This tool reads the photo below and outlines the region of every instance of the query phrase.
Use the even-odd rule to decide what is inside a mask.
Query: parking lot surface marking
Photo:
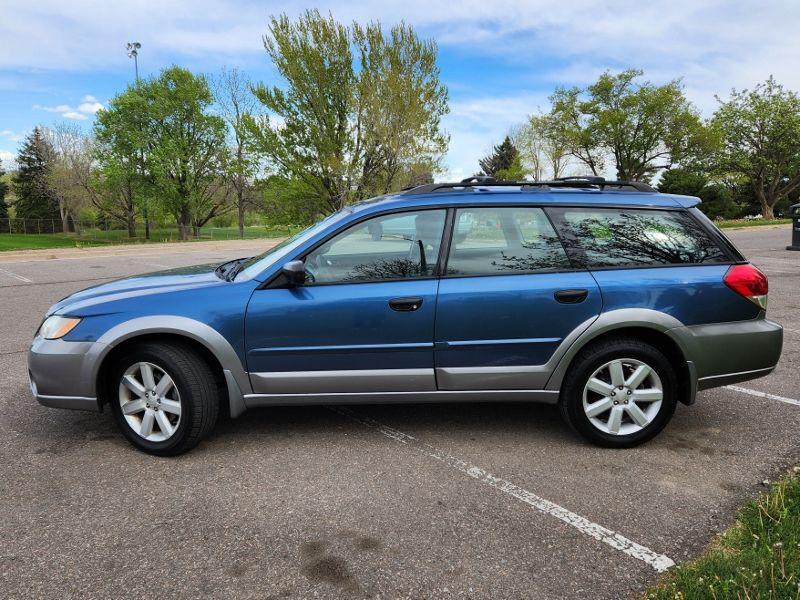
[[[344,407],[330,406],[330,410],[352,419],[370,428],[375,429],[384,435],[417,450],[454,469],[519,500],[546,514],[550,515],[575,528],[581,532],[649,565],[658,572],[663,572],[676,564],[668,557],[630,540],[616,532],[593,522],[559,505],[538,496],[504,479],[495,476],[476,466],[421,441],[414,437],[364,416]]]
[[[16,279],[23,282],[28,283],[32,283],[32,280],[2,268],[0,268],[0,272],[8,276]]]
[[[730,385],[725,387],[728,389],[738,392],[748,394],[754,396],[778,401],[793,405],[800,406],[800,400],[793,399],[777,395],[741,387]]]

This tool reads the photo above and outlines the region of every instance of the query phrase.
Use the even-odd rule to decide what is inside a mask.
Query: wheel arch
[[[238,416],[245,409],[243,395],[251,392],[249,378],[235,350],[224,336],[208,325],[187,317],[160,316],[136,318],[118,325],[102,335],[94,346],[95,355],[91,361],[87,361],[91,372],[86,374],[95,384],[98,400],[101,406],[104,402],[103,394],[105,377],[116,356],[130,346],[144,341],[167,340],[175,341],[185,344],[194,349],[206,360],[218,380],[227,390],[229,409],[232,417]]]
[[[685,404],[693,404],[697,389],[697,380],[693,362],[687,358],[687,350],[680,337],[670,330],[683,325],[680,321],[664,313],[646,309],[624,309],[602,314],[566,351],[553,371],[547,385],[548,390],[561,390],[565,376],[580,351],[590,345],[611,339],[623,337],[630,337],[646,342],[660,350],[667,358],[675,370],[679,384],[679,400]]]

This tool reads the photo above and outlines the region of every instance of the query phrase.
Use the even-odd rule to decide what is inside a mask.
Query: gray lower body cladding
[[[781,325],[764,318],[747,321],[689,326],[672,329],[668,333],[682,345],[686,358],[694,364],[699,390],[757,378],[768,374],[775,368],[781,355],[783,340],[783,331]]]
[[[603,315],[592,325],[584,324],[569,337],[547,365],[514,368],[480,367],[464,369],[415,370],[370,372],[358,371],[347,372],[250,374],[256,381],[254,390],[239,384],[239,380],[250,383],[241,365],[223,364],[233,417],[249,407],[269,404],[474,401],[512,400],[555,402],[565,370],[577,350],[597,335],[629,324],[632,316],[627,310]],[[764,318],[747,321],[690,326],[669,327],[652,319],[653,311],[637,311],[637,325],[653,328],[669,335],[680,347],[689,366],[692,402],[695,391],[761,377],[771,372],[778,362],[782,348],[783,332],[780,325]],[[27,357],[32,393],[41,404],[53,407],[92,410],[99,409],[95,387],[98,365],[109,345],[99,342],[72,342],[36,338]]]

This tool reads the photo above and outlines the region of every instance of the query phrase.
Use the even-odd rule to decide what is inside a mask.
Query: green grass
[[[793,221],[790,219],[775,219],[771,220],[757,219],[748,220],[742,219],[735,219],[731,220],[716,221],[716,225],[721,228],[745,227],[762,226],[787,224]]]
[[[82,240],[60,234],[53,235],[39,234],[16,234],[0,233],[0,251],[53,248],[91,246],[102,245],[102,242]]]
[[[97,229],[83,229],[81,237],[117,243],[146,242],[144,228],[140,226],[137,229],[135,238],[129,238],[127,230],[117,230],[105,231]],[[244,228],[244,239],[287,237],[300,230],[296,227],[280,227],[254,226]],[[239,239],[238,228],[234,227],[205,227],[201,229],[199,240],[216,240]],[[174,227],[151,227],[151,242],[158,242],[179,241],[178,228]],[[189,239],[199,239],[193,237]]]
[[[770,492],[755,500],[749,502],[740,510],[736,524],[721,536],[707,553],[695,560],[674,568],[660,583],[646,594],[646,600],[747,599],[765,598],[784,599],[800,599],[800,473],[783,478],[771,488]]]
[[[34,234],[0,233],[0,251],[91,246],[114,244],[147,243],[143,230],[137,230],[137,238],[128,238],[127,231],[117,230],[106,231],[85,229],[80,235],[59,233],[51,234]],[[245,239],[264,239],[290,236],[298,231],[298,227],[265,227],[246,227],[244,231]],[[224,228],[203,228],[199,238],[192,237],[189,241],[200,241],[238,239],[238,227],[228,227]],[[152,228],[150,242],[176,242],[180,240],[176,228]]]

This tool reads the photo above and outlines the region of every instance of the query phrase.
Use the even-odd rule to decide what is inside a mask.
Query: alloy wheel
[[[139,362],[130,366],[122,375],[119,386],[119,402],[122,414],[129,427],[142,438],[152,442],[162,442],[170,438],[177,430],[181,420],[182,405],[179,392],[173,380],[164,369],[150,362]]]
[[[639,360],[628,358],[621,358],[608,361],[593,372],[583,389],[583,408],[587,417],[594,427],[607,434],[618,436],[635,434],[651,424],[660,411],[664,395],[662,382],[654,368]]]

